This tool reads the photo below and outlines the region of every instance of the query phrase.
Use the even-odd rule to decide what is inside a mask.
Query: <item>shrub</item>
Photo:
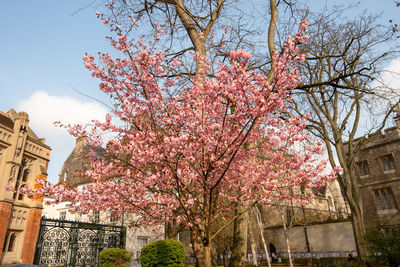
[[[185,256],[183,243],[175,240],[167,240],[154,241],[141,249],[140,262],[143,267],[185,267]]]
[[[386,224],[379,224],[379,223],[368,228],[365,237],[365,239],[370,248],[373,260],[375,264],[383,265],[387,263],[391,266],[396,266],[400,265],[400,227],[391,226]]]
[[[117,248],[110,248],[108,249],[102,250],[99,255],[99,263],[100,267],[126,267],[131,260],[132,256],[132,253],[125,249]]]

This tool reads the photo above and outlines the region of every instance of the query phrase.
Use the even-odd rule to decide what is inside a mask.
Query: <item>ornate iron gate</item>
[[[106,248],[116,247],[121,248],[125,248],[125,239],[126,229],[122,226],[116,226],[60,220],[42,218],[39,233],[36,249],[34,263],[41,266],[51,267],[56,266],[98,266],[98,256],[100,251]]]

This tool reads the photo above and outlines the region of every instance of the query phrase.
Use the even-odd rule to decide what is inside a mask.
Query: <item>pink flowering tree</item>
[[[70,201],[71,207],[77,212],[86,213],[92,210],[111,210],[115,216],[128,212],[136,215],[135,225],[158,224],[174,220],[186,226],[196,238],[198,247],[203,250],[197,256],[199,266],[211,266],[211,244],[216,235],[236,218],[228,217],[239,203],[248,203],[247,208],[234,216],[238,216],[258,204],[270,205],[278,201],[304,201],[308,199],[298,188],[318,186],[333,178],[335,173],[323,174],[326,162],[316,160],[314,154],[321,154],[321,145],[299,146],[306,137],[304,131],[306,118],[292,117],[281,119],[282,112],[289,113],[286,108],[291,100],[290,93],[300,80],[295,63],[304,60],[304,55],[299,53],[297,45],[307,40],[304,33],[307,23],[301,22],[297,35],[288,38],[281,53],[274,55],[273,74],[270,78],[247,68],[250,54],[242,50],[231,51],[228,63],[217,63],[217,71],[213,73],[207,60],[197,53],[195,62],[201,62],[196,75],[180,88],[181,78],[170,75],[174,68],[180,64],[180,60],[166,61],[164,52],[140,41],[134,44],[121,34],[111,44],[125,56],[113,59],[109,54],[100,54],[100,64],[95,63],[94,56],[88,55],[84,56],[85,65],[95,77],[101,80],[100,89],[114,101],[114,107],[104,122],[96,121],[90,129],[77,125],[68,128],[73,136],[87,136],[91,146],[104,146],[104,155],[91,155],[89,170],[84,174],[92,183],[81,190],[60,185],[42,184],[42,188],[35,192],[50,194],[55,197],[55,201]],[[102,136],[103,132],[112,132],[115,137],[110,141],[103,142]],[[217,220],[226,217],[225,224],[216,229],[214,224]]]

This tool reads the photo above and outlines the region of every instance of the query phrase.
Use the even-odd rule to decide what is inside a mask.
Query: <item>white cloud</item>
[[[46,144],[52,148],[48,173],[49,173],[48,180],[54,183],[58,181],[58,175],[63,163],[75,145],[75,141],[74,137],[70,136],[64,128],[55,127],[53,123],[60,120],[63,124],[73,124],[77,123],[84,124],[89,123],[92,119],[104,120],[107,111],[104,107],[97,103],[80,101],[68,96],[52,96],[43,91],[38,91],[29,97],[28,99],[22,100],[17,104],[16,111],[26,111],[29,115],[31,129],[41,138],[46,138]]]
[[[398,101],[400,97],[400,58],[395,58],[386,66],[382,70],[379,77],[374,80],[369,86],[379,95],[384,96],[384,98],[380,98],[373,95],[365,98],[367,105],[364,105],[362,109],[362,119],[358,128],[357,136],[361,136],[372,132],[378,128],[381,124],[390,107]],[[387,121],[386,127],[393,126],[394,122],[390,117]]]
[[[379,90],[387,94],[395,96],[400,94],[400,58],[395,58],[385,67],[383,69],[379,77],[371,83],[371,88],[376,88],[374,89]]]
[[[392,60],[389,65],[385,68],[380,80],[381,80],[384,85],[389,88],[391,88],[397,91],[397,93],[400,93],[400,58],[395,58],[397,59]]]

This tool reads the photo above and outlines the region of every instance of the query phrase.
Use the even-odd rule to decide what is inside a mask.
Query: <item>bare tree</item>
[[[399,25],[391,19],[388,21],[391,23],[392,31],[397,34],[399,34]],[[398,1],[394,1],[394,2],[396,6],[396,7],[400,7],[400,2]],[[400,38],[400,35],[397,35],[397,38]]]
[[[352,219],[358,254],[362,256],[369,255],[362,239],[365,229],[362,210],[362,204],[354,170],[355,160],[360,150],[377,136],[384,127],[391,112],[396,103],[390,101],[395,93],[389,88],[385,88],[372,82],[380,76],[383,64],[389,61],[397,52],[384,47],[393,37],[391,30],[378,24],[375,16],[363,14],[348,20],[340,15],[344,11],[338,8],[335,12],[327,10],[320,14],[310,14],[308,18],[311,22],[310,33],[310,40],[303,48],[307,53],[306,62],[300,67],[304,82],[299,85],[294,95],[295,102],[293,108],[298,114],[303,115],[312,112],[308,120],[309,124],[308,129],[313,135],[325,143],[329,160],[332,167],[341,166],[343,171],[338,180],[352,211]],[[364,137],[356,140],[356,134],[367,133]],[[372,119],[366,123],[370,114]],[[377,102],[382,109],[377,108]]]

